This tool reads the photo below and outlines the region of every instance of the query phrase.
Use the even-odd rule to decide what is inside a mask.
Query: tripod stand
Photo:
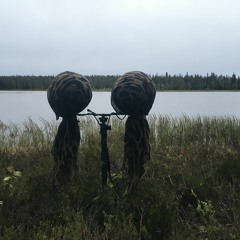
[[[111,178],[110,171],[110,160],[108,147],[107,142],[107,131],[110,130],[111,130],[111,126],[109,125],[110,119],[112,115],[117,115],[117,113],[103,114],[98,114],[88,109],[86,110],[90,113],[82,114],[76,114],[79,116],[93,115],[100,127],[101,143],[101,167],[102,183],[102,187],[106,187],[107,185],[108,177]]]

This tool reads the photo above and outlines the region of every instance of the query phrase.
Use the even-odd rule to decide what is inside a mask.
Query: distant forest
[[[177,91],[200,90],[204,91],[211,90],[240,90],[240,77],[235,75],[234,73],[230,76],[217,75],[213,73],[209,75],[204,76],[198,75],[190,75],[186,74],[185,76],[181,75],[171,75],[167,73],[164,75],[149,75],[155,83],[157,91],[170,91],[172,90]],[[46,90],[55,76],[17,76],[0,76],[0,90]],[[90,82],[93,90],[111,90],[112,86],[115,81],[119,76],[117,75],[88,75],[90,76],[85,76]]]

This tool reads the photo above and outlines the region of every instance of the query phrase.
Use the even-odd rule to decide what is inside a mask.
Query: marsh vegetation
[[[112,128],[108,136],[108,144],[111,161],[113,182],[109,181],[107,188],[101,189],[100,162],[100,138],[98,126],[92,118],[80,118],[81,140],[79,151],[79,163],[80,179],[61,191],[53,192],[52,183],[52,174],[53,160],[50,153],[52,144],[57,128],[56,123],[43,121],[41,127],[30,119],[20,125],[0,123],[0,222],[2,239],[95,239],[169,239],[173,240],[200,239],[239,239],[240,233],[240,120],[235,118],[207,117],[201,117],[191,118],[187,116],[176,118],[165,116],[148,116],[151,132],[151,147],[152,159],[145,165],[146,171],[137,190],[130,194],[126,194],[124,190],[125,175],[122,169],[124,122],[116,118],[112,118]]]

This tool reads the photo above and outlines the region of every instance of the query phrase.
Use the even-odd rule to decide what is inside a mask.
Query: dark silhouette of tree
[[[240,77],[234,73],[230,76],[216,75],[215,73],[207,74],[206,76],[196,75],[189,75],[187,72],[184,77],[182,74],[176,75],[171,75],[167,72],[163,75],[149,75],[153,80],[155,84],[158,91],[186,90],[201,90],[205,91],[210,90],[240,90]],[[14,76],[0,76],[0,90],[45,90],[49,87],[52,80],[53,80],[54,76],[22,76],[16,75]],[[92,90],[111,90],[113,84],[120,75],[89,75],[85,76],[90,82]]]

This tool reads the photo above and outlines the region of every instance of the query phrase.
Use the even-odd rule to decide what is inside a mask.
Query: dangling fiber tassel
[[[62,117],[63,119],[60,125],[52,147],[52,154],[54,158],[53,181],[55,187],[59,187],[65,185],[78,178],[78,150],[80,142],[80,133],[76,114],[84,110],[91,100],[92,94],[90,83],[86,78],[79,74],[67,71],[57,75],[50,85],[47,92],[48,102],[56,115],[56,119]]]
[[[76,116],[72,116],[70,117],[64,118],[58,128],[58,131],[53,144],[52,150],[52,154],[54,158],[54,174],[53,183],[56,187],[65,185],[65,184],[78,179],[78,150],[80,142],[80,133],[78,123]]]
[[[139,116],[129,116],[126,122],[125,127],[125,137],[124,139],[125,143],[124,148],[124,161],[127,165],[127,172],[129,185],[128,188],[129,191],[134,190],[145,171],[144,166],[145,163],[150,160],[150,146],[149,139],[150,131],[149,127],[148,122],[145,115]]]
[[[126,122],[125,131],[124,161],[123,166],[127,164],[128,186],[128,190],[131,191],[135,190],[138,183],[144,173],[144,165],[150,158],[150,145],[149,141],[150,133],[148,122],[146,118],[154,102],[156,90],[153,80],[145,73],[138,71],[132,71],[124,74],[117,79],[113,85],[111,95],[111,102],[112,106],[118,114],[124,114],[129,116]]]

